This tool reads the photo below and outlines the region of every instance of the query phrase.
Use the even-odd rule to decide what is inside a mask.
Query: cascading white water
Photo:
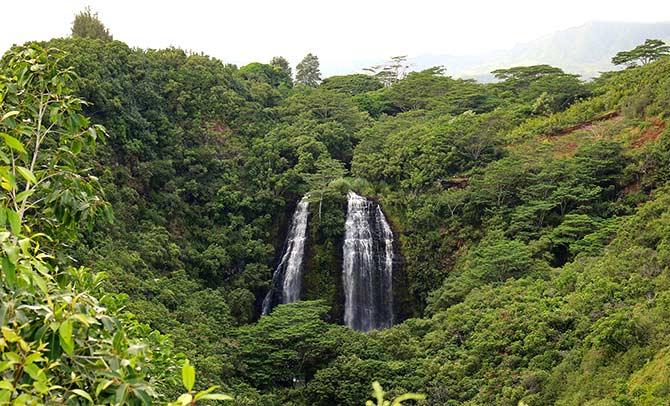
[[[276,304],[287,303],[291,303],[299,300],[302,286],[302,275],[305,246],[309,213],[309,204],[306,195],[298,204],[294,213],[286,240],[284,244],[283,253],[280,261],[273,274],[272,285],[263,302],[262,309],[262,314],[267,315]]]
[[[393,233],[379,205],[353,192],[349,192],[343,257],[343,281],[345,297],[345,324],[353,329],[364,332],[390,327],[393,323],[393,304],[392,285],[393,263]]]

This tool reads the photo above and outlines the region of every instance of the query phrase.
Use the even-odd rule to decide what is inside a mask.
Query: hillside
[[[613,55],[620,50],[630,49],[651,37],[670,41],[670,23],[634,23],[593,21],[580,26],[553,33],[526,43],[518,44],[510,49],[467,56],[449,55],[421,55],[411,59],[418,69],[424,69],[432,66],[441,65],[445,66],[450,74],[461,77],[472,77],[482,80],[492,80],[490,72],[496,69],[514,66],[526,66],[544,64],[560,67],[567,72],[578,74],[587,78],[595,77],[614,68],[610,61]]]

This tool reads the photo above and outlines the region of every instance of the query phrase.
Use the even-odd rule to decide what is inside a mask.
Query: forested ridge
[[[661,405],[670,403],[670,142],[670,61],[666,45],[652,41],[612,57],[626,67],[588,82],[552,66],[540,65],[496,70],[495,84],[452,78],[442,67],[408,73],[399,57],[366,73],[320,78],[317,56],[310,54],[293,71],[284,58],[237,67],[207,56],[178,49],[146,50],[132,48],[96,27],[80,35],[14,47],[0,61],[0,154],[2,247],[0,403],[139,404],[205,401],[244,405],[361,405],[371,397],[371,382],[378,381],[391,399],[409,392],[423,393],[427,399],[405,402],[430,405]],[[394,231],[399,265],[393,277],[395,326],[366,334],[343,327],[342,249],[349,190],[378,202]],[[261,318],[261,310],[296,204],[308,193],[310,207],[302,301],[278,306]]]

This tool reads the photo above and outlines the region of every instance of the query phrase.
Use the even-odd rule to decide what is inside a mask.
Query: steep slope
[[[504,152],[488,156],[489,162],[452,172],[451,182],[444,182],[443,166],[451,160],[447,125],[458,123],[456,118],[439,122],[428,114],[405,114],[379,121],[380,131],[367,133],[354,154],[354,172],[377,182],[387,205],[393,207],[404,231],[401,238],[414,290],[436,279],[444,282],[428,296],[427,318],[411,319],[389,330],[365,337],[365,349],[353,348],[316,374],[306,389],[311,404],[327,404],[329,396],[342,404],[351,404],[348,392],[365,389],[363,376],[370,372],[389,387],[428,391],[428,404],[443,405],[516,404],[521,400],[528,404],[666,404],[669,392],[661,363],[667,358],[669,274],[667,246],[670,192],[667,188],[670,131],[666,129],[670,110],[668,95],[670,60],[666,59],[647,66],[612,75],[595,96],[554,115],[527,118],[511,129],[503,127],[500,134],[505,140]]]

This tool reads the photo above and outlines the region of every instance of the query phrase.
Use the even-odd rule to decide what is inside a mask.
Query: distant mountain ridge
[[[510,49],[467,56],[447,55],[421,55],[411,59],[414,69],[420,70],[437,65],[444,65],[450,75],[461,77],[472,77],[484,81],[492,79],[491,71],[500,68],[525,65],[548,64],[562,68],[567,72],[579,74],[587,78],[596,77],[600,72],[615,69],[610,60],[617,52],[633,48],[649,38],[655,38],[670,42],[670,22],[649,23],[603,22],[593,21],[580,26],[556,32],[526,43],[519,44]]]

